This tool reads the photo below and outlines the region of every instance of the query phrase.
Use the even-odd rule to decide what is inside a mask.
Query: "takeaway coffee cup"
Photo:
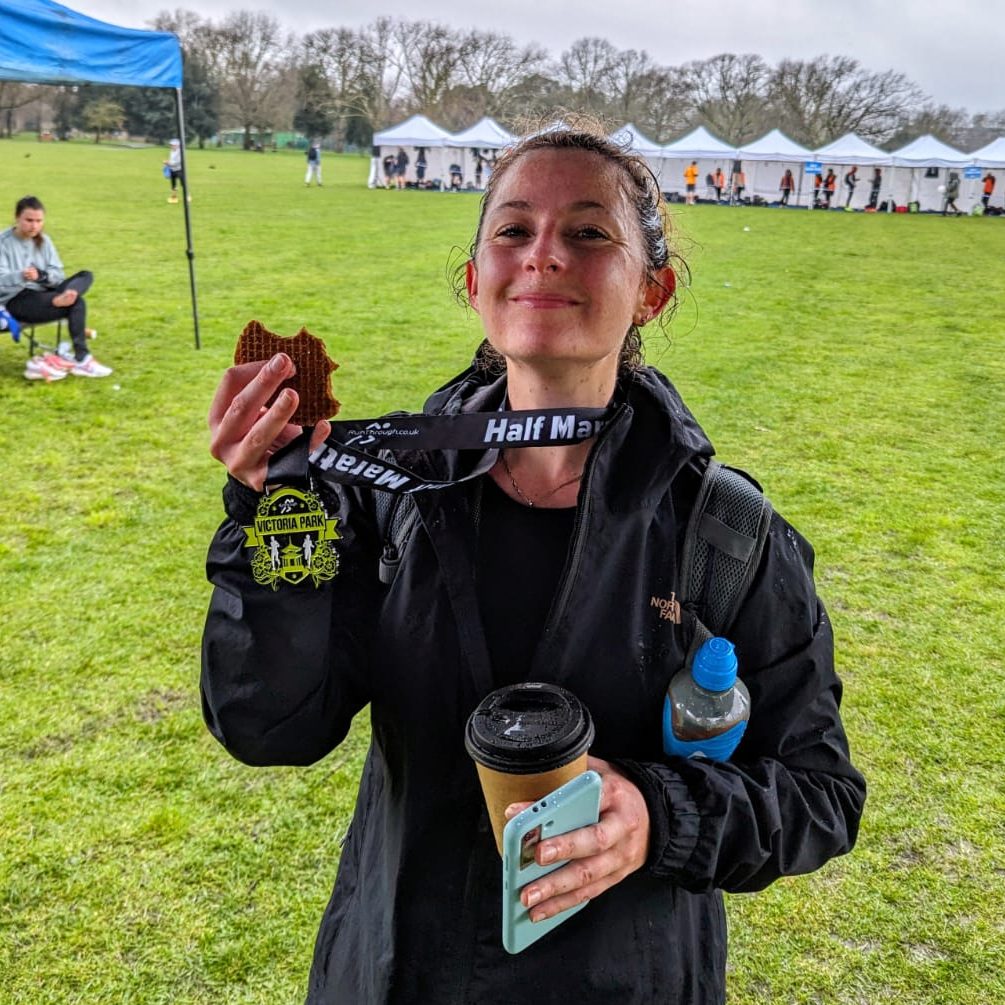
[[[500,856],[505,822],[504,810],[510,803],[537,800],[587,770],[587,751],[594,738],[594,727],[588,710],[574,694],[556,685],[544,683],[523,683],[502,688],[488,695],[468,718],[464,744],[476,765]]]

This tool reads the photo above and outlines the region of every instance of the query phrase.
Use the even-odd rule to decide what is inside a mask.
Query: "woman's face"
[[[26,208],[15,219],[15,235],[22,239],[34,238],[42,231],[44,223],[44,210]]]
[[[642,236],[631,206],[619,182],[619,169],[600,155],[588,151],[536,150],[522,156],[505,174],[486,209],[474,261],[468,265],[467,286],[471,304],[480,315],[488,340],[510,362],[533,364],[609,364],[616,370],[621,346],[632,321],[645,322],[660,311],[668,296],[663,289],[646,281]]]

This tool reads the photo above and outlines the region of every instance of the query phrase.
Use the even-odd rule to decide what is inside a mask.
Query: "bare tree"
[[[272,127],[280,116],[283,100],[289,104],[295,91],[295,77],[287,61],[289,43],[276,18],[261,12],[237,11],[230,14],[211,31],[207,50],[221,82],[222,113],[243,128],[245,149],[251,147],[251,129]]]
[[[396,21],[392,32],[395,43],[395,60],[400,67],[408,87],[411,110],[429,115],[436,115],[447,92],[461,80],[461,53],[464,43],[463,36],[446,26],[430,21]]]
[[[642,80],[657,69],[650,58],[647,52],[630,49],[616,52],[609,71],[610,90],[609,113],[619,116],[624,122],[638,118],[640,109],[638,99]]]
[[[950,145],[959,146],[966,142],[965,138],[968,125],[968,115],[965,109],[933,104],[929,101],[905,115],[885,144],[888,150],[894,150],[922,135],[930,134]]]
[[[921,98],[921,91],[902,74],[891,71],[873,73],[863,69],[855,59],[842,56],[820,56],[810,61],[784,60],[771,72],[768,84],[770,105],[781,128],[798,141],[814,149],[851,131],[872,142],[881,142],[892,134],[898,123]]]
[[[703,61],[690,62],[681,68],[686,75],[693,120],[702,122],[717,135],[736,144],[748,142],[761,132],[766,123],[768,67],[760,56],[752,54],[739,55],[724,53]]]
[[[561,54],[557,65],[559,82],[567,85],[576,97],[578,108],[587,112],[604,113],[615,88],[615,67],[619,53],[612,44],[603,38],[587,37],[575,41],[570,48]]]
[[[657,142],[665,143],[686,130],[690,123],[689,117],[692,113],[688,98],[688,76],[678,68],[654,68],[636,77],[633,86],[633,103],[627,116],[644,133]]]
[[[461,86],[467,99],[469,122],[483,115],[505,117],[521,109],[514,104],[513,95],[516,84],[547,68],[547,51],[536,45],[519,47],[510,36],[499,33],[472,30],[462,37],[459,55]]]
[[[14,110],[28,104],[39,97],[37,85],[26,84],[9,81],[0,81],[0,135],[5,135],[10,138],[13,132],[13,114]]]

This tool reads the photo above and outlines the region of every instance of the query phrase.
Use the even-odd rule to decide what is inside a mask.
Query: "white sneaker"
[[[67,373],[73,369],[76,364],[76,362],[71,353],[69,357],[56,353],[49,353],[40,358],[52,369]]]
[[[90,353],[83,361],[76,362],[73,367],[69,372],[76,376],[97,378],[102,377],[106,377],[112,374],[112,369],[99,363]]]
[[[54,367],[42,357],[33,357],[26,362],[24,377],[29,380],[43,380],[50,382],[60,380],[66,377],[69,372],[65,369]]]

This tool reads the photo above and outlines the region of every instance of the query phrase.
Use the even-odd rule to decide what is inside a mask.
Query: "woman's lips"
[[[520,306],[524,306],[534,309],[557,309],[574,306],[579,302],[570,297],[555,294],[533,293],[515,294],[510,300]]]

